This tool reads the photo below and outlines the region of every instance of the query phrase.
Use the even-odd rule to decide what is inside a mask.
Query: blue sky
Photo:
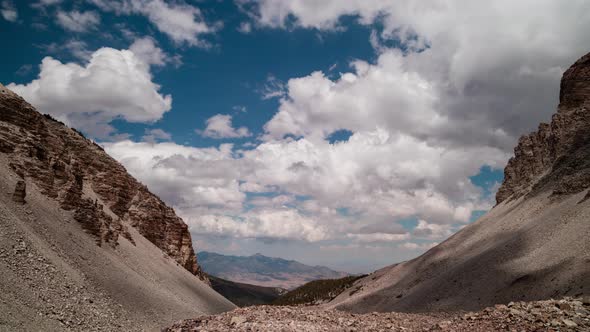
[[[135,176],[168,203],[189,223],[197,250],[246,255],[258,252],[354,272],[362,272],[417,256],[483,214],[494,205],[494,195],[502,180],[504,166],[519,136],[548,120],[556,107],[560,74],[586,50],[590,37],[583,33],[590,25],[588,1],[572,1],[565,5],[553,0],[534,2],[536,14],[531,16],[529,0],[515,5],[503,0],[491,4],[427,1],[358,1],[201,0],[38,0],[29,2],[0,0],[0,34],[4,43],[0,67],[0,81],[23,96],[43,113],[48,113],[96,140]]]

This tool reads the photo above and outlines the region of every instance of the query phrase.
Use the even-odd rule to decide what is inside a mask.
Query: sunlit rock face
[[[0,152],[5,153],[10,162],[11,168],[24,180],[33,182],[47,196],[57,200],[64,210],[72,211],[76,220],[81,224],[85,231],[96,238],[97,244],[117,246],[119,235],[133,241],[127,227],[132,227],[185,268],[203,280],[209,282],[197,263],[188,226],[175,213],[172,209],[129,174],[123,166],[112,158],[98,145],[87,139],[83,135],[48,116],[41,115],[26,101],[0,84]]]

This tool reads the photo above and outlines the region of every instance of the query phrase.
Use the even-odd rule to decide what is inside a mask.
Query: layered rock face
[[[146,238],[188,270],[204,281],[209,282],[197,263],[188,226],[176,215],[174,211],[134,178],[128,174],[123,166],[106,154],[100,146],[85,138],[82,134],[47,116],[42,115],[23,99],[0,84],[0,152],[8,158],[11,168],[24,180],[33,182],[43,194],[58,201],[64,210],[72,211],[74,217],[81,225],[85,231],[95,237],[98,245],[108,244],[116,247],[120,235],[134,243],[127,226],[134,227]]]
[[[582,191],[590,186],[590,153],[589,149],[590,137],[590,53],[579,60],[564,73],[561,83],[560,102],[557,113],[553,115],[551,124],[540,124],[538,131],[521,137],[515,151],[515,156],[510,159],[506,168],[504,181],[496,196],[496,200],[498,204],[508,199],[515,199],[529,193],[544,189],[552,189],[554,195],[576,193]]]

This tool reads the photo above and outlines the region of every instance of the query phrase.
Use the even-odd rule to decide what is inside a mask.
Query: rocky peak
[[[47,115],[42,115],[22,98],[0,84],[0,153],[5,155],[13,171],[22,178],[22,183],[33,183],[45,195],[57,201],[64,210],[71,211],[73,217],[85,231],[95,238],[98,245],[107,244],[116,247],[121,236],[134,243],[127,227],[133,227],[142,235],[188,270],[204,281],[209,281],[197,263],[190,233],[186,224],[176,215],[174,211],[128,173],[122,165],[113,159],[97,144],[86,138],[82,134]],[[14,195],[15,199],[24,201],[25,189],[17,186]]]
[[[560,101],[557,112],[553,116],[550,124],[542,123],[539,127],[538,131],[521,137],[514,151],[515,155],[509,161],[505,169],[504,181],[496,196],[497,204],[509,199],[515,199],[527,194],[532,194],[542,190],[552,190],[552,195],[568,194],[581,192],[590,186],[590,53],[584,56],[569,68],[563,75],[560,88]]]

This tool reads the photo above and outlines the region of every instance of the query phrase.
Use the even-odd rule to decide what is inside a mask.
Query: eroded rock
[[[30,179],[43,194],[58,201],[62,208],[73,212],[75,218],[90,235],[95,237],[98,244],[106,243],[117,245],[120,236],[133,241],[126,225],[135,228],[144,236],[181,265],[204,281],[209,282],[197,263],[190,233],[186,224],[176,215],[174,211],[129,174],[122,165],[107,155],[101,147],[81,134],[49,116],[40,114],[22,98],[0,84],[0,152],[8,156],[10,166],[17,175]]]
[[[16,183],[14,192],[12,197],[13,201],[20,204],[24,204],[26,203],[25,199],[26,195],[26,182],[22,180],[20,180]]]
[[[578,193],[590,187],[590,53],[580,59],[565,72],[561,81],[560,100],[557,113],[553,116],[550,124],[541,124],[537,132],[521,137],[512,157],[506,166],[504,180],[496,195],[496,200],[498,204],[508,199],[515,199],[536,191],[548,189],[552,190],[554,195]]]

